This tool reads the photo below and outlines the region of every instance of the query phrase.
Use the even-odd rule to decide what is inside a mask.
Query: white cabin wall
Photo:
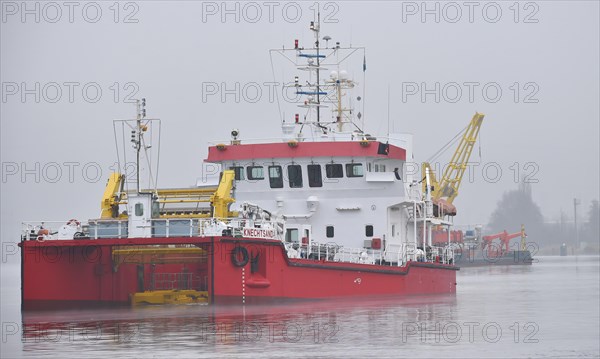
[[[259,165],[264,166],[265,179],[254,181],[236,181],[235,195],[236,201],[231,207],[234,211],[246,200],[274,213],[289,216],[311,216],[307,218],[288,218],[286,222],[288,226],[307,224],[312,225],[312,240],[320,242],[331,242],[350,247],[363,247],[365,239],[376,237],[383,239],[389,237],[387,210],[389,206],[401,202],[405,195],[404,182],[395,178],[392,171],[396,167],[402,168],[403,161],[383,158],[359,158],[341,157],[335,159],[334,163],[363,163],[364,177],[326,179],[325,164],[333,162],[331,158],[297,159],[292,162],[302,166],[303,188],[289,188],[286,164],[293,164],[290,160],[282,161],[263,160],[236,162],[224,162],[222,167]],[[367,161],[375,161],[385,164],[389,179],[383,182],[367,182]],[[267,166],[274,164],[283,166],[284,188],[270,189]],[[307,164],[322,164],[323,187],[309,187],[308,181]],[[309,198],[318,200],[318,207],[312,215],[308,207]],[[365,237],[365,225],[374,225],[373,237]],[[329,224],[334,226],[334,238],[326,238],[326,228]]]
[[[404,174],[403,179],[407,185],[411,183],[419,172],[420,166],[414,161],[413,148],[413,135],[406,133],[393,133],[389,135],[389,143],[396,146],[403,148],[406,152],[406,160],[404,168]]]

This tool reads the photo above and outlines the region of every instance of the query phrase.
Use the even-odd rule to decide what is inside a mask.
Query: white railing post
[[[414,230],[414,234],[413,232],[415,250],[416,250],[417,244],[417,222],[416,218],[417,214],[417,207],[416,202],[415,200],[413,204],[414,208],[413,216]],[[413,256],[415,256],[415,258],[412,259],[416,261],[416,253],[413,253]]]

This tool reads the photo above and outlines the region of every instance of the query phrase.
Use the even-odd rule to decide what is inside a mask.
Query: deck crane
[[[159,218],[227,218],[237,216],[237,212],[229,212],[229,205],[235,201],[231,194],[234,186],[235,174],[230,170],[225,170],[222,174],[218,187],[187,188],[173,189],[154,189],[155,200],[159,205]],[[125,175],[115,171],[109,177],[101,203],[101,219],[117,218],[124,219],[128,217],[126,212],[119,213],[119,205],[126,205],[129,197],[124,189],[125,185]]]
[[[454,137],[457,138],[462,134],[460,142],[449,163],[445,168],[442,176],[438,182],[429,162],[422,163],[422,173],[424,173],[429,169],[432,187],[432,198],[434,205],[434,214],[439,217],[446,215],[452,216],[456,215],[456,207],[452,204],[454,200],[458,195],[458,190],[474,146],[477,140],[482,123],[485,115],[476,112],[466,129]],[[452,143],[452,139],[449,143],[436,154],[443,152]],[[424,180],[423,182],[423,192],[426,191]]]
[[[514,233],[510,234],[505,230],[502,232],[496,234],[483,236],[482,239],[483,243],[483,249],[488,248],[488,253],[491,253],[493,250],[491,245],[494,240],[499,239],[501,243],[500,252],[505,253],[509,253],[509,244],[511,239],[519,237],[521,238],[520,245],[521,250],[524,251],[526,250],[526,236],[525,229],[524,225],[521,225],[521,231]]]
[[[119,203],[121,200],[124,184],[124,176],[120,173],[116,172],[111,174],[109,178],[102,198],[101,205],[101,219],[117,218],[118,216]]]

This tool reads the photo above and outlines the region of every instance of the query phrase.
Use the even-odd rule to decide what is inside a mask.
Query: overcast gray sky
[[[293,46],[294,38],[307,45],[311,39],[307,23],[313,19],[315,5],[311,2],[229,3],[188,1],[104,2],[47,3],[2,1],[1,34],[1,159],[2,163],[1,230],[2,241],[18,241],[21,220],[89,219],[99,216],[99,204],[111,164],[116,161],[112,119],[132,117],[135,107],[125,102],[128,96],[148,99],[148,115],[163,119],[160,187],[188,187],[201,177],[208,141],[228,138],[231,128],[239,128],[243,138],[276,137],[280,134],[278,105],[269,99],[267,82],[283,80],[272,76],[268,49]],[[455,222],[463,224],[486,223],[503,192],[518,187],[515,179],[527,174],[532,181],[533,195],[548,220],[555,220],[562,209],[572,217],[573,197],[582,198],[581,212],[587,212],[590,200],[599,197],[599,2],[593,1],[475,2],[426,2],[394,2],[320,2],[323,35],[330,35],[337,42],[367,47],[365,114],[366,131],[384,136],[387,131],[387,88],[391,86],[390,129],[414,134],[416,161],[426,160],[468,123],[475,111],[487,114],[482,128],[481,158],[477,147],[470,160],[481,163],[475,170],[472,181],[465,179],[456,203],[460,212]],[[231,93],[222,102],[221,83],[233,90],[238,82],[241,89],[239,104]],[[363,86],[362,59],[349,72]],[[216,94],[206,92],[209,83],[220,85]],[[295,110],[289,105],[285,114],[290,119]],[[275,74],[293,77],[292,69]],[[255,84],[259,84],[263,95],[256,97]],[[450,151],[441,160],[450,160]]]

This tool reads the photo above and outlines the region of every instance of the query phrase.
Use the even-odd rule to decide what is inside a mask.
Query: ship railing
[[[344,262],[367,264],[381,264],[383,261],[383,251],[375,249],[359,248],[355,248],[341,247],[333,257],[333,261]]]
[[[112,238],[128,238],[128,220],[105,219],[91,220],[85,222],[72,219],[68,221],[31,221],[22,223],[22,240],[36,240],[40,241],[47,240],[91,239]]]
[[[150,220],[148,225],[140,227],[149,229],[139,236],[151,238],[164,237],[188,237],[225,236],[283,240],[283,224],[275,221],[257,220],[234,218],[223,219],[207,218],[161,218]],[[81,222],[76,220],[62,221],[37,221],[23,222],[21,240],[53,240],[86,239],[130,238],[130,231],[128,219],[94,219],[87,222]]]
[[[357,248],[341,246],[334,243],[320,243],[312,242],[311,244],[300,247],[299,256],[303,258],[336,262],[342,262],[381,265],[394,266],[403,266],[409,261],[426,260],[423,251],[421,257],[419,257],[419,251],[414,244],[403,243],[396,246],[391,246],[385,250],[365,248]]]
[[[150,238],[191,237],[223,236],[240,237],[246,237],[282,240],[283,236],[283,227],[280,223],[273,221],[232,218],[219,219],[213,218],[162,218],[150,220]],[[116,234],[113,238],[127,237],[128,233],[111,233],[111,235]],[[97,233],[90,231],[90,237],[96,239],[101,237]]]
[[[420,251],[414,243],[389,243],[386,249],[383,253],[384,263],[385,263],[391,266],[395,265],[400,266],[404,265],[410,261],[415,261],[424,260],[424,256],[422,251]]]
[[[292,140],[306,142],[319,142],[328,141],[333,142],[337,141],[341,142],[354,141],[358,143],[364,139],[364,135],[351,132],[334,133],[335,134],[331,133],[328,137],[316,138],[308,137],[299,139],[295,136],[287,138],[281,136],[277,137],[259,138],[230,139],[214,140],[208,141],[208,146],[219,146],[224,145],[229,146],[229,145],[233,146],[237,145],[254,144],[284,143]],[[372,139],[373,141],[384,142],[389,138],[386,137],[379,137]]]
[[[427,260],[433,262],[446,264],[450,264],[454,263],[454,251],[452,246],[447,246],[441,247],[433,246],[429,251],[428,247]]]
[[[336,243],[332,242],[322,243],[314,241],[307,245],[302,245],[301,251],[302,255],[310,259],[333,261],[336,254],[342,247]]]
[[[405,244],[386,250],[341,246],[333,242],[325,243],[312,242],[308,245],[301,245],[297,252],[293,250],[291,253],[297,254],[297,257],[318,260],[337,262],[383,265],[394,266],[402,266],[409,260],[416,260],[416,250],[412,244]],[[286,243],[286,248],[290,254],[289,249],[294,247],[293,243]]]
[[[66,221],[32,221],[22,222],[22,230],[21,241],[38,240],[38,241],[49,240],[72,239],[76,239],[85,237],[84,233],[87,229],[87,224],[73,219]]]
[[[405,263],[409,261],[417,261],[418,254],[418,250],[417,246],[413,243],[404,243],[402,244],[402,248],[401,250],[396,252],[397,254],[398,262],[399,264],[401,259],[403,263]]]
[[[199,232],[199,236],[221,236],[223,235],[235,237],[253,238],[283,240],[284,238],[284,225],[282,222],[269,220],[255,220],[244,218],[237,218],[218,219],[212,218],[198,219]]]

